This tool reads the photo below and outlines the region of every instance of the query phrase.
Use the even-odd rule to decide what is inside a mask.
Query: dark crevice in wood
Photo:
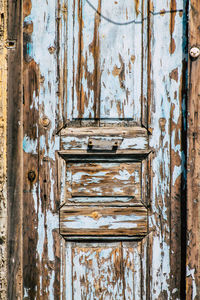
[[[188,152],[187,154],[188,140],[187,142],[188,137],[187,126],[188,128],[187,114],[189,106],[188,105],[189,96],[188,95],[188,62],[186,57],[188,57],[188,19],[189,5],[189,1],[184,0],[183,27],[183,31],[185,40],[185,45],[183,42],[183,53],[185,57],[183,61],[182,80],[182,93],[181,97],[182,101],[182,124],[181,143],[182,151],[185,157],[182,157],[182,163],[181,184],[181,271],[180,294],[180,298],[184,300],[186,299],[186,267],[187,245],[187,180],[186,176],[187,166],[187,158]],[[185,106],[185,111],[184,109]]]

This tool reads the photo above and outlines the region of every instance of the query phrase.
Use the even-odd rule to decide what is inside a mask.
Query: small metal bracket
[[[122,143],[122,139],[118,138],[112,139],[111,140],[99,138],[90,138],[88,142],[88,148],[91,150],[108,151],[110,151],[117,150],[117,149],[121,144]]]

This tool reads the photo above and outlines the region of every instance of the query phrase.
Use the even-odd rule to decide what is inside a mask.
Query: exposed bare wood
[[[176,299],[181,297],[181,232],[180,220],[181,208],[181,189],[185,179],[184,176],[183,154],[185,150],[182,146],[181,133],[182,135],[182,110],[184,101],[182,91],[182,83],[183,61],[185,55],[182,44],[180,42],[180,36],[185,36],[183,24],[185,20],[179,10],[183,10],[183,0],[173,0],[171,1],[149,1],[149,8],[150,12],[149,21],[149,87],[149,130],[151,134],[149,139],[151,147],[155,147],[152,155],[151,164],[152,179],[151,186],[151,214],[149,218],[149,231],[154,230],[152,242],[152,254],[149,260],[149,266],[152,267],[148,292],[149,299]]]
[[[73,296],[77,298],[90,300],[93,296],[99,299],[122,299],[124,300],[141,299],[142,293],[140,282],[141,282],[141,258],[143,255],[140,250],[141,248],[141,243],[135,242],[93,243],[78,243],[68,242],[67,245],[65,260],[68,265],[73,265],[73,267],[66,272],[66,292],[63,298],[64,300],[67,294],[69,300],[73,300]]]
[[[71,207],[64,205],[60,210],[60,233],[64,235],[75,236],[83,235],[90,236],[124,236],[144,236],[147,232],[147,212],[146,208],[142,207],[131,207],[133,208],[116,207],[106,208],[106,210],[102,207]]]
[[[8,114],[7,105],[7,82],[8,78],[7,65],[7,49],[5,46],[7,39],[7,0],[1,0],[0,3],[0,228],[1,226],[0,233],[0,299],[5,300],[7,299],[7,283],[8,279],[7,266],[7,225],[8,221],[7,214],[8,205],[7,190],[7,112]]]
[[[18,299],[22,298],[23,278],[22,251],[23,242],[22,235],[23,203],[22,201],[23,197],[22,193],[23,189],[23,175],[22,177],[23,167],[22,145],[23,137],[23,109],[22,86],[22,1],[8,1],[8,41],[10,41],[8,53],[8,67],[9,71],[8,80],[8,106],[9,110],[8,117],[8,179],[8,265],[8,299]]]
[[[73,127],[71,128],[66,128],[61,130],[60,133],[61,137],[64,136],[75,136],[79,137],[92,136],[105,136],[114,137],[116,136],[126,138],[140,137],[144,137],[148,138],[148,133],[146,129],[141,127],[109,127],[101,128],[89,127],[83,128],[85,127],[79,128]]]
[[[188,85],[189,89],[188,116],[188,162],[187,166],[188,172],[187,179],[188,177],[187,196],[187,260],[186,295],[187,299],[199,299],[200,295],[200,231],[199,227],[200,221],[200,183],[199,178],[200,174],[199,172],[200,150],[200,120],[199,116],[200,110],[199,102],[200,98],[200,62],[199,58],[195,59],[189,57],[188,65],[189,69],[189,81]],[[189,23],[189,48],[195,46],[200,47],[200,40],[199,27],[200,23],[199,19],[200,9],[200,2],[198,1],[190,0]]]
[[[60,295],[60,237],[58,229],[58,214],[55,213],[58,208],[56,170],[55,160],[56,150],[58,150],[58,142],[57,137],[53,133],[58,130],[62,124],[62,104],[59,102],[57,92],[58,87],[55,83],[58,69],[56,69],[57,59],[55,55],[56,45],[54,44],[56,23],[55,17],[56,13],[55,2],[51,1],[47,2],[41,2],[24,0],[24,22],[23,26],[24,32],[24,137],[23,141],[24,159],[24,276],[23,297],[30,299],[59,299]],[[43,41],[43,52],[37,45],[38,40]],[[51,107],[50,111],[45,108]]]
[[[137,199],[141,199],[141,164],[139,163],[97,163],[84,163],[82,164],[67,164],[67,170],[66,183],[67,189],[66,193],[72,196],[131,196]]]
[[[92,120],[94,125],[105,124],[111,123],[116,124],[124,119],[139,125],[141,124],[141,107],[140,98],[141,94],[142,54],[142,14],[136,12],[134,2],[129,0],[125,3],[113,2],[102,3],[101,1],[95,1],[91,6],[89,1],[83,2],[81,0],[76,2],[69,1],[63,20],[65,20],[67,14],[67,30],[63,32],[64,38],[68,42],[67,47],[68,58],[66,63],[68,68],[67,76],[67,91],[66,104],[67,118],[68,122],[76,120],[79,124],[88,123]],[[137,11],[142,12],[142,1],[137,1]],[[116,38],[112,38],[116,36],[120,36],[121,43]],[[127,32],[134,32],[130,37]]]
[[[184,120],[182,114],[184,107],[184,55],[182,37],[185,33],[183,7],[183,0],[160,1],[132,0],[123,1],[81,0],[62,0],[56,1],[24,0],[24,141],[24,298],[37,299],[115,299],[173,299],[181,299],[181,278],[180,271],[183,267],[181,249],[182,245],[180,219],[184,207],[181,203],[184,183],[184,152],[182,131]],[[73,242],[76,238],[81,242]]]

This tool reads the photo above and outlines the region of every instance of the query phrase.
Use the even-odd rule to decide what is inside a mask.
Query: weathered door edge
[[[187,138],[188,144],[187,167],[187,244],[186,267],[186,299],[199,299],[200,295],[200,230],[199,226],[200,222],[200,167],[199,168],[200,160],[200,120],[199,116],[200,110],[199,104],[200,98],[200,56],[196,58],[193,58],[192,48],[195,46],[199,48],[200,46],[200,29],[199,24],[200,6],[200,2],[196,0],[190,0],[189,17],[189,52],[190,56],[188,62],[188,97],[189,95],[188,104],[188,131]]]
[[[23,104],[22,81],[22,30],[22,0],[17,1],[8,1],[8,15],[7,38],[8,60],[8,113],[7,117],[8,125],[7,137],[8,141],[7,167],[8,185],[8,236],[8,246],[7,251],[8,255],[7,260],[7,272],[8,276],[7,281],[7,299],[22,299],[23,276],[22,275],[22,251],[23,247],[22,234],[23,198],[22,194],[23,178],[23,150],[22,146],[23,134]]]
[[[1,143],[0,152],[0,222],[1,226],[0,237],[0,299],[7,299],[7,282],[6,278],[7,270],[7,250],[6,252],[7,244],[7,173],[6,175],[7,169],[7,48],[5,47],[7,38],[7,0],[0,0],[0,63],[0,125],[0,145]]]

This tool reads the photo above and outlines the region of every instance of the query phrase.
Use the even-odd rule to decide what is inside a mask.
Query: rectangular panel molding
[[[98,238],[108,236],[121,236],[138,237],[138,238],[147,234],[147,209],[144,207],[107,207],[106,209],[103,207],[72,207],[66,205],[61,208],[60,213],[60,233],[65,236],[93,236]]]

